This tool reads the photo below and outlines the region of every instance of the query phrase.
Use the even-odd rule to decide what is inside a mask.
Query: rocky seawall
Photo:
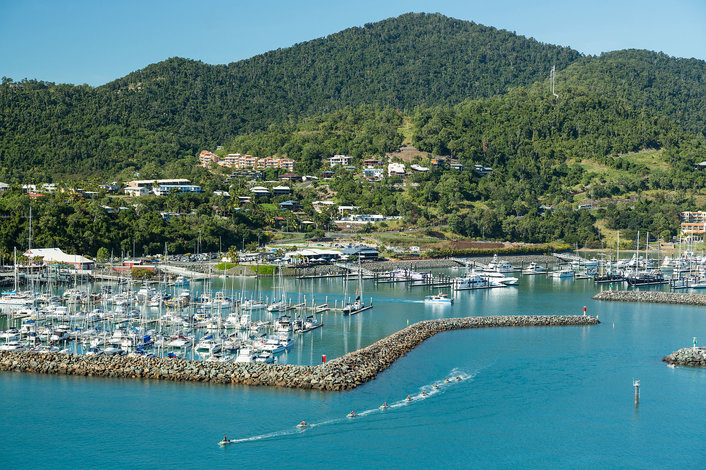
[[[693,305],[706,305],[706,295],[666,292],[655,292],[631,290],[632,291],[618,290],[607,290],[599,293],[592,298],[595,300],[608,301],[631,302],[661,303],[668,304]]]
[[[683,348],[668,355],[663,358],[662,361],[675,366],[700,367],[706,367],[706,348],[695,348]]]
[[[92,356],[65,354],[46,354],[27,352],[0,352],[0,371],[122,378],[139,378],[160,380],[202,382],[267,386],[334,391],[350,390],[371,380],[424,341],[440,332],[463,329],[503,327],[580,326],[596,325],[600,322],[592,316],[553,316],[532,315],[528,316],[500,316],[429,320],[417,323],[378,341],[369,346],[316,366],[287,365],[283,364],[252,364],[193,361],[178,359],[106,356]]]

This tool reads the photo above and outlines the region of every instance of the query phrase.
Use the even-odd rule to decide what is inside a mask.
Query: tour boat
[[[452,304],[454,301],[454,299],[449,297],[448,295],[443,293],[440,293],[436,295],[430,295],[425,297],[425,303],[433,303],[448,304]]]

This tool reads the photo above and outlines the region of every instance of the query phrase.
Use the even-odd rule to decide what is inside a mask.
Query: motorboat
[[[348,419],[349,418],[353,418],[357,417],[357,413],[356,415],[355,411],[351,411],[351,412],[347,414]]]
[[[240,348],[235,360],[236,363],[255,363],[258,355],[250,348]]]
[[[549,273],[550,277],[557,279],[573,279],[575,275],[574,271],[570,268],[563,268],[556,271],[553,271]]]
[[[168,348],[181,349],[187,348],[191,346],[192,342],[190,338],[183,336],[178,336],[172,339],[167,345]]]
[[[215,340],[215,339],[211,337],[209,338],[205,338],[198,342],[195,349],[196,352],[202,354],[216,354],[222,352],[222,343]]]
[[[256,355],[255,360],[254,362],[259,363],[274,363],[274,356],[268,352],[264,351],[262,351]]]
[[[503,287],[504,285],[495,282],[491,283],[487,278],[485,279],[480,276],[474,272],[471,272],[463,278],[457,279],[454,280],[454,289],[458,291],[459,290],[465,290],[484,289],[494,287]]]
[[[508,262],[499,260],[497,254],[494,254],[492,261],[482,270],[485,272],[489,272],[508,273],[515,272],[515,268]]]
[[[546,269],[538,263],[532,262],[527,268],[522,271],[523,276],[524,275],[529,275],[546,274]]]
[[[499,283],[508,286],[514,286],[519,284],[519,279],[511,276],[505,276],[500,272],[482,272],[478,274],[482,278],[487,280],[491,282]]]
[[[263,344],[258,347],[262,351],[270,353],[273,357],[281,354],[285,352],[286,348],[285,346],[281,344],[279,339],[275,338],[268,338]]]
[[[18,341],[8,341],[1,344],[0,345],[0,351],[25,351],[26,349],[25,345],[24,345]]]
[[[446,293],[439,293],[435,295],[430,295],[425,297],[425,303],[444,304],[452,304],[454,301],[454,299],[449,297]]]

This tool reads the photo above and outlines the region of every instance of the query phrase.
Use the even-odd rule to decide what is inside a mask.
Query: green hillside
[[[41,178],[113,173],[130,166],[139,168],[149,161],[161,166],[206,147],[210,148],[239,134],[267,128],[274,123],[287,123],[309,115],[365,104],[411,110],[414,106],[458,103],[464,99],[492,96],[517,86],[530,84],[545,77],[553,63],[561,70],[580,57],[579,53],[567,48],[543,44],[508,32],[434,14],[410,14],[352,29],[227,65],[211,65],[173,57],[100,87],[62,85],[33,81],[14,83],[5,80],[0,88],[0,178],[16,180],[30,176]]]

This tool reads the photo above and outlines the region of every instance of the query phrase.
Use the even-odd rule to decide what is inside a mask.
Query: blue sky
[[[706,59],[706,0],[595,0],[580,2],[568,0],[438,0],[432,1],[410,0],[305,1],[253,0],[247,2],[218,0],[185,1],[181,0],[61,0],[0,0],[0,75],[14,79],[33,78],[55,82],[99,85],[169,57],[179,56],[215,64],[232,62],[277,48],[284,47],[407,12],[434,12],[507,30],[548,43],[566,45],[589,55],[623,48],[637,48],[661,51],[673,56]]]

